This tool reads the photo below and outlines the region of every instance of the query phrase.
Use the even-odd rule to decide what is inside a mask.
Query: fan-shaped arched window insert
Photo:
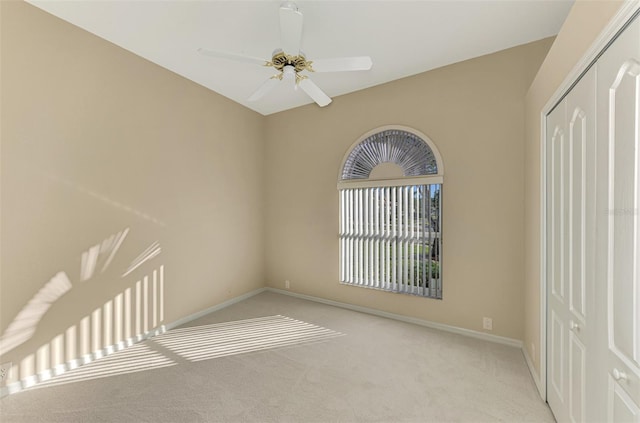
[[[384,164],[396,164],[402,172],[404,177],[411,177],[431,175],[438,175],[438,162],[430,145],[416,134],[400,129],[387,129],[372,134],[357,143],[348,155],[342,168],[341,180],[369,179],[373,170]]]
[[[338,184],[340,195],[340,277],[343,284],[418,295],[434,298],[442,298],[442,238],[441,227],[443,168],[441,157],[431,140],[418,132],[406,127],[384,127],[370,132],[359,139],[346,154],[341,167]]]

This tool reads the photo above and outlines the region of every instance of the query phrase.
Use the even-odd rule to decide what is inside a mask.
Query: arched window
[[[340,277],[343,284],[373,288],[442,299],[442,235],[441,230],[443,166],[439,153],[430,139],[411,128],[393,126],[379,128],[364,135],[351,147],[345,156],[340,172],[338,186],[340,193]]]

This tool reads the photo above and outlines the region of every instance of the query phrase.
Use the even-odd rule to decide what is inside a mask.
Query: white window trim
[[[396,179],[391,179],[377,180],[373,179],[359,180],[338,181],[337,188],[340,189],[362,188],[381,187],[410,186],[417,185],[443,184],[444,176],[422,176],[420,177],[408,177]]]

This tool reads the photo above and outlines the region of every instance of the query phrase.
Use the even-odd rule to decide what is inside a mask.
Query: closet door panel
[[[566,287],[566,244],[565,225],[566,215],[565,210],[567,205],[563,195],[568,187],[568,154],[566,120],[566,102],[561,102],[547,118],[547,200],[548,278],[548,311],[547,326],[548,388],[547,392],[548,402],[558,422],[569,421],[569,404],[568,327],[568,302],[565,295]]]
[[[606,246],[606,253],[597,257],[606,290],[606,322],[607,370],[609,377],[607,406],[609,417],[617,416],[616,421],[638,421],[637,411],[640,404],[640,225],[639,217],[640,189],[640,147],[639,143],[640,97],[640,22],[636,19],[610,47],[598,61],[598,137],[603,143],[602,155],[607,164],[602,168],[601,195],[598,206],[603,210],[602,229],[599,242]]]
[[[592,334],[591,318],[593,311],[593,265],[595,230],[594,212],[588,208],[595,203],[595,70],[591,69],[581,80],[547,119],[548,137],[547,177],[548,183],[547,211],[548,245],[548,274],[550,286],[548,298],[549,339],[548,346],[549,373],[548,402],[558,422],[575,422],[584,421],[589,412],[588,389],[590,352],[588,347]]]

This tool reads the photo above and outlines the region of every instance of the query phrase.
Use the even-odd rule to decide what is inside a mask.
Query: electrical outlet
[[[12,362],[8,362],[1,365],[0,366],[0,382],[5,380],[9,375],[12,366]]]
[[[286,289],[290,289],[290,282],[289,280],[285,280],[285,287]]]
[[[483,329],[488,330],[492,330],[492,318],[487,317],[483,317]]]

